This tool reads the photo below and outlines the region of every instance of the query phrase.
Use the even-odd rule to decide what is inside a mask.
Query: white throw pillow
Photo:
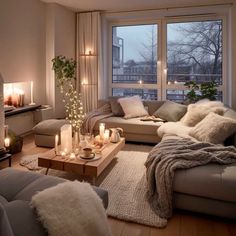
[[[223,143],[226,139],[234,133],[236,132],[236,120],[218,115],[213,112],[209,114],[189,132],[189,135],[195,138],[200,141],[208,142],[216,144],[223,144]]]
[[[185,125],[190,126],[194,126],[207,116],[210,112],[213,112],[220,115],[223,115],[226,109],[225,108],[222,102],[214,101],[213,102],[209,102],[197,104],[190,104],[188,107],[187,112],[184,116],[180,121]]]
[[[130,119],[130,118],[146,116],[148,115],[148,113],[143,104],[139,96],[131,96],[133,97],[120,98],[118,101],[120,104],[125,114],[124,117],[126,119]]]

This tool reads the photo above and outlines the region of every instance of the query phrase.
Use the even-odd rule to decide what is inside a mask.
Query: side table
[[[8,159],[9,163],[9,167],[11,167],[11,159],[12,155],[8,153],[5,153],[7,154],[2,154],[4,155],[0,156],[0,162],[1,162]]]

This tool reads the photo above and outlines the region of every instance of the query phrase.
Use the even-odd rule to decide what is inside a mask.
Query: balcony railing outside
[[[183,84],[186,82],[190,81],[194,81],[199,84],[207,82],[211,82],[214,81],[221,86],[222,82],[222,75],[216,74],[167,74],[167,81],[173,83],[179,83]],[[157,82],[157,75],[155,74],[113,74],[113,83],[122,83],[126,84],[139,83],[139,81],[142,81],[142,83],[147,84],[156,84]]]

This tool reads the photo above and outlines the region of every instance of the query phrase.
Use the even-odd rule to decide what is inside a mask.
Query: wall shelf
[[[16,108],[10,111],[5,111],[5,117],[13,116],[14,115],[24,113],[24,112],[33,111],[39,108],[40,107],[42,106],[40,105],[27,105],[23,107]]]

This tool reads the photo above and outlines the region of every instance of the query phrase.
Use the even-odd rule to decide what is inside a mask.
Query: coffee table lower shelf
[[[55,154],[55,150],[53,149],[45,153],[41,156],[39,156],[38,161],[38,165],[41,167],[47,168],[46,173],[47,174],[49,169],[52,169],[64,171],[71,172],[84,176],[92,177],[93,182],[95,185],[96,179],[111,162],[115,157],[118,152],[124,147],[125,143],[125,139],[121,137],[121,140],[117,143],[108,143],[104,148],[101,153],[102,157],[99,159],[95,161],[89,162],[91,161],[82,160],[78,158],[75,159],[65,158],[64,159],[60,156],[56,156]]]

